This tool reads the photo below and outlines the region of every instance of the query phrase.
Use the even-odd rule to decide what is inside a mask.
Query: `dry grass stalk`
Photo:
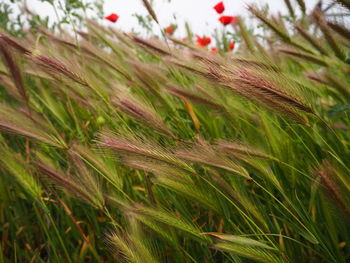
[[[148,92],[152,92],[152,94],[156,96],[158,100],[162,101],[164,100],[160,94],[160,89],[161,83],[167,83],[167,79],[163,76],[167,74],[166,73],[164,69],[164,68],[159,65],[155,64],[149,64],[140,62],[136,60],[129,60],[128,63],[132,68],[133,69],[133,73],[136,77],[143,85],[139,85],[143,88],[143,87],[146,88]]]
[[[226,170],[242,176],[246,178],[250,178],[248,172],[242,167],[236,164],[217,151],[211,146],[205,142],[200,143],[202,144],[198,144],[189,148],[185,148],[179,149],[175,151],[175,156],[181,159],[186,161],[193,162],[209,166]]]
[[[299,32],[302,37],[306,40],[315,48],[322,54],[324,55],[328,55],[328,53],[326,49],[320,44],[320,40],[318,39],[317,39],[311,35],[305,30],[300,26],[299,25],[295,25],[294,28]]]
[[[268,155],[260,151],[249,146],[245,145],[241,143],[227,141],[221,140],[217,140],[216,143],[215,148],[217,148],[219,152],[220,151],[231,154],[235,155],[235,154],[247,156],[252,157],[271,159],[272,158]]]
[[[69,47],[72,48],[77,49],[80,48],[76,45],[78,44],[73,43],[73,39],[70,38],[66,39],[59,37],[53,34],[47,30],[43,28],[40,28],[39,31],[50,39],[64,45]]]
[[[306,5],[304,1],[305,0],[297,0],[298,5],[299,5],[302,12],[304,15],[306,12]]]
[[[32,56],[32,60],[45,71],[54,77],[59,73],[80,84],[85,86],[89,86],[89,84],[80,76],[71,70],[66,66],[62,63],[58,61],[45,56],[40,55]]]
[[[350,217],[350,211],[348,206],[344,203],[344,199],[341,192],[340,191],[338,186],[338,182],[336,180],[337,176],[334,170],[334,169],[329,161],[325,160],[320,168],[317,172],[318,176],[322,179],[322,182],[324,186],[327,190],[330,196],[338,205],[341,210],[349,217]]]
[[[247,67],[265,70],[270,71],[280,72],[280,69],[275,65],[271,63],[268,63],[256,60],[244,58],[233,58],[232,61],[245,67]],[[269,58],[262,58],[266,60]]]
[[[22,97],[24,101],[28,104],[29,102],[27,93],[22,77],[21,71],[14,59],[13,55],[12,55],[10,50],[0,41],[0,51],[8,68],[9,72],[18,91],[18,92]]]
[[[350,38],[350,30],[344,26],[338,23],[336,23],[331,21],[327,21],[327,24],[329,27],[340,35],[342,36],[347,40],[349,40]]]
[[[294,50],[282,47],[278,49],[278,51],[288,55],[296,58],[300,58],[311,62],[314,63],[318,64],[322,66],[328,66],[327,62],[326,62],[318,57],[310,54],[299,51]]]
[[[91,197],[87,191],[79,184],[74,181],[70,175],[65,175],[46,164],[40,161],[36,161],[34,164],[40,173],[48,177],[49,178],[59,186],[63,188],[63,189],[67,189],[69,192],[82,199],[94,206],[95,206],[95,202],[94,197]]]
[[[183,100],[185,104],[185,106],[193,122],[195,127],[198,132],[200,131],[200,123],[198,118],[194,111],[192,106],[188,100],[184,99]]]
[[[135,42],[149,49],[157,52],[163,55],[171,56],[172,55],[165,46],[161,42],[153,40],[146,40],[136,36],[131,36],[131,39]]]
[[[265,78],[261,75],[257,74],[247,71],[238,71],[238,81],[242,84],[246,84],[251,86],[257,89],[263,90],[263,93],[272,97],[274,97],[280,101],[285,103],[292,107],[293,107],[308,113],[314,113],[312,109],[304,103],[297,98],[283,91],[283,88],[277,87],[277,84],[272,81]]]
[[[273,22],[268,19],[264,14],[251,5],[249,5],[248,8],[249,11],[261,21],[265,24],[282,39],[287,42],[289,43],[291,40],[289,36],[277,25]]]
[[[57,198],[57,199],[60,204],[72,221],[78,231],[88,246],[91,251],[95,250],[94,249],[90,241],[88,235],[87,237],[84,231],[81,227],[79,223],[74,216],[72,211],[70,210],[68,206],[63,200],[58,197]]]
[[[318,9],[316,9],[312,14],[315,19],[317,23],[320,27],[330,47],[334,52],[337,57],[342,60],[345,60],[345,56],[343,51],[338,42],[335,38],[331,31],[329,26],[328,26],[326,21],[323,15],[322,11],[321,11]]]
[[[153,8],[149,2],[148,0],[142,0],[142,1],[148,12],[157,24],[159,24],[159,22],[156,14]]]
[[[175,96],[180,98],[187,99],[194,102],[205,105],[210,106],[216,109],[224,110],[224,107],[221,105],[214,102],[212,102],[216,100],[206,94],[209,99],[207,99],[191,92],[185,91],[186,90],[180,88],[173,84],[169,84],[171,83],[167,84],[168,88],[167,87],[166,91]]]
[[[186,62],[181,61],[177,59],[171,58],[170,59],[169,57],[164,60],[167,64],[167,62],[180,68],[184,69],[197,75],[199,75],[203,77],[208,78],[210,77],[205,70],[199,68],[189,64],[186,64]],[[214,78],[211,80],[215,80]]]
[[[75,176],[73,180],[84,187],[91,197],[93,197],[95,206],[101,208],[104,206],[104,200],[100,184],[93,176],[87,168],[85,164],[81,158],[78,152],[75,151],[75,147],[73,146],[68,152],[69,155],[76,168],[76,172],[78,176]]]
[[[248,10],[261,21],[265,24],[278,36],[286,43],[306,52],[312,54],[313,52],[305,47],[304,45],[299,43],[295,41],[289,36],[287,31],[283,29],[283,26],[277,24],[266,17],[263,13],[252,6],[248,6]],[[279,24],[281,24],[280,21]]]
[[[31,138],[36,140],[53,146],[62,148],[64,145],[54,139],[50,134],[50,130],[46,127],[43,119],[38,120],[33,122],[34,115],[30,117],[20,113],[18,109],[10,107],[4,104],[0,104],[0,130],[10,133],[16,134],[22,136]]]
[[[166,163],[162,162],[149,158],[138,158],[135,156],[125,156],[122,158],[122,162],[127,166],[136,169],[141,170],[152,173],[156,175],[164,176],[169,177],[178,181],[184,181],[184,177],[186,180],[190,180],[190,179],[183,170],[177,168]]]
[[[122,31],[117,30],[115,27],[111,26],[109,28],[108,26],[108,31],[110,31],[113,35],[117,37],[117,39],[118,39],[127,46],[130,46],[131,42],[129,36],[128,38],[128,34]]]
[[[132,97],[131,94],[120,94],[119,97],[112,99],[112,104],[118,107],[118,109],[127,114],[147,124],[152,128],[153,128],[159,132],[166,134],[173,137],[173,135],[169,128],[165,125],[162,119],[154,109],[149,105],[147,105],[140,100],[135,97]]]
[[[23,101],[23,97],[19,92],[19,91],[15,85],[14,84],[12,79],[8,76],[0,73],[0,83],[5,89],[8,94],[12,97],[18,101]]]
[[[315,73],[306,73],[306,77],[310,79],[311,80],[318,82],[325,85],[330,85],[324,78],[322,75]]]
[[[129,73],[121,66],[114,62],[110,55],[103,52],[94,45],[88,42],[86,42],[80,46],[83,52],[90,55],[96,59],[102,64],[104,65],[108,65],[111,69],[115,70],[123,76],[128,80],[131,80],[131,77]]]
[[[343,82],[336,77],[338,76],[335,76],[327,72],[326,71],[323,75],[326,80],[327,80],[328,84],[328,85],[336,87],[337,89],[338,90],[347,97],[350,96],[350,89],[348,84]]]
[[[284,91],[283,87],[278,87],[278,83],[270,80],[264,76],[251,70],[237,69],[232,69],[230,75],[226,72],[222,72],[216,67],[209,67],[209,74],[214,78],[216,78],[219,83],[228,88],[235,93],[259,104],[263,104],[268,107],[276,110],[289,116],[307,125],[307,121],[303,117],[298,114],[296,110],[301,110],[308,113],[313,113],[313,110],[300,100]]]
[[[254,45],[253,43],[251,34],[248,31],[245,25],[244,21],[242,17],[239,17],[238,21],[238,25],[239,27],[240,33],[249,51],[253,54],[255,53]]]
[[[157,161],[163,162],[171,166],[174,166],[187,172],[194,173],[193,169],[185,163],[174,156],[173,153],[166,149],[162,148],[158,146],[154,143],[153,144],[141,142],[140,140],[133,138],[129,140],[117,137],[113,135],[109,132],[105,132],[100,135],[100,141],[99,145],[103,147],[109,148],[118,152],[123,156],[135,156],[148,158]]]
[[[168,40],[169,39],[175,44],[188,48],[192,50],[198,50],[198,47],[193,44],[194,43],[183,41],[181,40],[173,37],[167,36]]]
[[[290,0],[284,0],[285,3],[289,12],[290,16],[293,18],[295,18],[295,15],[294,10],[291,4]]]
[[[23,54],[30,55],[31,53],[31,51],[25,47],[16,40],[16,41],[12,38],[2,33],[0,33],[0,42],[6,43],[9,46],[15,49],[21,53]]]

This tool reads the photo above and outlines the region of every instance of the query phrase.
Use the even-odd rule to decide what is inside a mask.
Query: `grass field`
[[[24,39],[16,39],[2,32],[0,39],[0,262],[218,262],[350,262],[350,130],[350,67],[349,62],[350,30],[341,23],[328,18],[326,9],[316,8],[309,14],[294,16],[295,10],[290,9],[290,23],[280,17],[271,17],[250,5],[249,10],[264,27],[264,39],[258,38],[245,26],[250,22],[240,19],[234,29],[241,39],[236,52],[228,54],[225,34],[217,44],[220,54],[215,54],[193,43],[190,32],[187,40],[168,38],[144,38],[103,27],[92,21],[87,21],[87,32],[52,34],[44,29],[35,34],[28,33]],[[347,13],[350,9],[350,1],[340,1]]]

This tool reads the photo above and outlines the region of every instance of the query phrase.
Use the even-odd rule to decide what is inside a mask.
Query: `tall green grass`
[[[292,8],[289,1],[285,1],[293,15],[291,25],[282,25],[283,18],[270,18],[253,6],[248,8],[266,28],[264,39],[259,39],[247,29],[243,20],[234,28],[241,37],[239,49],[233,54],[214,55],[190,42],[175,40],[145,39],[87,22],[88,31],[80,34],[79,42],[68,34],[53,34],[45,31],[18,41],[4,34],[0,35],[1,62],[0,67],[0,174],[0,262],[336,262],[348,262],[350,255],[350,194],[349,110],[350,78],[348,29],[339,22],[331,20],[319,5],[307,15],[304,1],[298,1],[302,14]],[[148,2],[144,1],[148,9],[153,10]]]

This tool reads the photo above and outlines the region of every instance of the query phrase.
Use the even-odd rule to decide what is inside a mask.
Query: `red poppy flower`
[[[167,27],[163,30],[169,35],[173,35],[177,27],[176,25],[171,25]]]
[[[238,22],[238,17],[234,16],[221,16],[219,19],[220,22],[224,25],[232,24],[236,25]]]
[[[230,51],[232,51],[233,50],[235,46],[235,42],[229,42],[228,45]]]
[[[119,19],[119,16],[117,14],[113,13],[109,15],[104,18],[114,23]]]
[[[203,38],[197,35],[197,42],[199,46],[204,47],[205,47],[211,43],[211,38],[209,37],[203,37]]]
[[[211,43],[211,38],[209,37],[204,37],[203,39],[205,44],[208,45]]]
[[[169,26],[165,28],[165,32],[170,35],[172,35],[174,32],[173,28],[170,26]]]
[[[220,2],[213,7],[216,11],[219,15],[220,14],[224,12],[225,8],[223,3],[222,1]]]
[[[212,47],[211,50],[212,53],[214,54],[218,54],[219,53],[216,47]]]

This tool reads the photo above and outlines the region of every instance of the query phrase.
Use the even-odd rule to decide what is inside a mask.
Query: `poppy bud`
[[[232,51],[233,50],[235,46],[235,42],[229,42],[228,45],[230,51]]]

